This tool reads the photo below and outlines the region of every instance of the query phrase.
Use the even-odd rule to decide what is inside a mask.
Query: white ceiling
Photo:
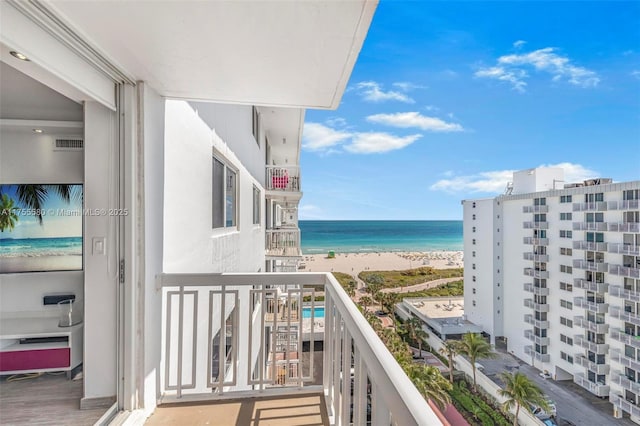
[[[53,0],[46,3],[73,28],[112,61],[135,79],[146,81],[164,96],[185,99],[263,105],[320,108],[337,108],[371,22],[378,0],[317,1],[264,1],[106,1],[102,0],[87,2]]]
[[[83,109],[82,105],[62,95],[5,63],[0,61],[0,119],[63,121],[83,121]]]

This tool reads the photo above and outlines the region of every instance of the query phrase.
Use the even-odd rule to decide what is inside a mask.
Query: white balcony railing
[[[611,285],[609,291],[609,295],[630,301],[636,302],[640,302],[640,292],[625,289],[621,286],[615,285]]]
[[[533,346],[532,345],[528,345],[524,347],[525,353],[526,354],[530,356],[534,359],[541,362],[549,362],[550,360],[550,354],[544,354],[536,352]]]
[[[283,228],[281,229],[270,229],[266,230],[265,235],[266,240],[265,247],[267,256],[272,256],[295,257],[301,256],[301,247],[300,232],[299,228]]]
[[[606,211],[607,209],[607,202],[591,202],[589,203],[574,203],[573,206],[573,211]]]
[[[607,250],[607,243],[603,242],[581,241],[573,241],[573,249],[582,250],[599,251],[603,251],[603,252]]]
[[[616,349],[611,349],[609,355],[611,360],[620,364],[623,366],[631,368],[637,371],[640,371],[640,360],[634,359],[636,358],[626,356],[624,353]]]
[[[629,390],[635,393],[640,393],[640,383],[636,382],[637,381],[632,380],[623,374],[618,372],[617,377],[614,374],[614,381],[619,385],[625,389]]]
[[[607,333],[609,329],[609,324],[601,323],[596,323],[589,320],[582,316],[574,316],[574,324],[578,327],[583,328],[598,334]]]
[[[593,372],[600,375],[604,374],[608,374],[610,370],[610,365],[602,363],[599,364],[595,362],[591,361],[583,355],[580,355],[575,358],[575,362]]]
[[[241,398],[263,395],[297,394],[301,392],[322,392],[333,425],[366,424],[370,406],[371,424],[416,425],[440,425],[441,422],[340,285],[330,273],[255,274],[163,274],[160,279],[163,301],[161,373],[160,386],[163,403],[217,399],[223,394],[228,397]],[[324,317],[316,316],[314,306],[310,306],[310,318],[302,314],[303,297],[310,296],[313,301],[317,291],[324,291]],[[314,345],[316,338],[324,341],[322,352],[322,383],[314,383]],[[303,357],[303,342],[308,340],[310,353]]]
[[[539,345],[548,345],[549,343],[549,339],[548,337],[536,336],[533,330],[525,330],[524,333],[524,337],[533,342]]]
[[[590,381],[585,377],[583,373],[574,374],[574,382],[597,396],[605,397],[609,395],[609,386],[603,383],[595,383]]]
[[[583,259],[573,259],[573,267],[575,268],[582,269],[590,271],[599,272],[606,272],[608,264],[603,262],[598,262],[590,261]]]
[[[602,301],[589,300],[583,297],[575,297],[573,301],[573,305],[577,308],[582,308],[594,313],[607,313],[609,305],[602,300]]]
[[[538,278],[547,278],[550,276],[549,275],[548,271],[544,270],[540,270],[533,268],[524,268],[523,273],[525,274],[524,275],[533,277]]]
[[[628,267],[619,265],[611,264],[609,268],[608,272],[612,274],[621,276],[626,277],[636,278],[640,278],[640,269],[638,268]]]
[[[608,251],[611,253],[616,253],[620,254],[640,256],[640,246],[636,245],[619,243],[610,243],[608,246]]]
[[[544,205],[534,205],[532,206],[523,206],[523,210],[522,208],[523,213],[547,213],[549,210],[548,206]]]
[[[621,342],[625,344],[630,345],[636,348],[640,348],[640,336],[635,336],[627,333],[623,330],[614,330],[612,329],[610,333],[610,337],[614,340]]]
[[[640,233],[640,223],[636,222],[614,222],[612,223],[608,223],[608,231],[617,232],[623,232]]]
[[[524,260],[527,260],[539,262],[548,262],[549,260],[549,256],[545,254],[536,254],[532,252],[524,252],[523,255]]]
[[[597,343],[590,341],[583,335],[575,335],[574,338],[574,342],[575,344],[591,351],[597,354],[606,354],[609,348],[609,345],[604,343]]]
[[[523,242],[524,244],[535,245],[546,246],[549,244],[549,240],[546,238],[527,237],[523,237]]]
[[[297,166],[266,166],[266,180],[265,184],[267,190],[271,190],[293,192],[301,192],[300,177],[300,168]]]
[[[534,303],[533,299],[527,298],[529,299],[524,299],[524,306],[535,310],[541,312],[548,312],[549,310],[549,305],[547,304]]]
[[[541,229],[545,230],[549,228],[548,222],[544,221],[526,221],[524,222],[523,223],[523,228],[526,229]]]
[[[640,208],[640,200],[626,200],[622,201],[612,201],[608,202],[608,210],[636,210]]]
[[[610,402],[621,410],[627,413],[636,418],[640,417],[640,407],[634,403],[628,401],[623,398],[623,396],[610,393],[609,398]]]
[[[608,227],[608,224],[603,222],[574,222],[572,226],[572,230],[593,231],[606,231]]]
[[[543,296],[545,296],[549,295],[549,289],[546,287],[535,286],[533,283],[524,283],[523,287],[525,291],[531,293]]]
[[[607,292],[609,285],[608,283],[602,283],[588,280],[580,278],[574,278],[574,287],[587,290],[596,292],[601,293]]]
[[[630,312],[628,312],[621,308],[616,306],[612,306],[610,310],[609,315],[614,318],[618,319],[640,326],[640,315]]]
[[[524,317],[524,321],[529,324],[534,325],[534,326],[542,329],[546,329],[550,326],[548,321],[536,320],[534,316],[531,314],[526,314]]]

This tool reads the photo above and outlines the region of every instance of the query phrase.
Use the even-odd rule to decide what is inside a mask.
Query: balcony
[[[608,374],[610,370],[610,365],[606,364],[599,364],[591,361],[583,355],[580,355],[575,358],[575,362],[593,372],[597,374]]]
[[[526,354],[530,356],[534,359],[541,362],[549,362],[550,360],[550,355],[548,354],[543,354],[536,352],[533,346],[529,345],[528,345],[524,347],[525,353]]]
[[[606,272],[607,270],[608,264],[603,262],[598,262],[590,261],[582,259],[573,259],[573,267],[576,268],[596,272]]]
[[[538,278],[548,278],[549,274],[548,271],[544,270],[538,270],[534,268],[524,268],[524,275],[533,277]]]
[[[601,222],[574,222],[572,226],[572,230],[583,231],[607,231],[607,223]]]
[[[549,242],[550,241],[546,238],[526,237],[525,238],[524,236],[523,241],[524,244],[533,245],[548,246]]]
[[[615,232],[623,232],[636,233],[640,233],[640,223],[636,222],[614,222],[612,223],[608,223],[608,231]]]
[[[618,375],[613,375],[615,384],[616,383],[625,389],[629,390],[635,393],[640,393],[640,383],[636,382],[637,381],[632,380],[623,374],[619,373]]]
[[[604,323],[600,324],[590,321],[582,316],[574,316],[573,320],[575,325],[598,334],[607,333],[609,329],[609,324]]]
[[[524,222],[523,223],[523,228],[526,229],[541,229],[545,230],[548,229],[548,222],[544,221],[526,221]]]
[[[549,322],[547,321],[536,320],[534,316],[531,314],[526,314],[524,317],[524,321],[527,323],[539,328],[543,329],[547,329],[549,326]]]
[[[531,283],[524,283],[523,287],[524,291],[538,295],[542,295],[547,296],[549,293],[549,289],[545,287],[542,287],[536,286]]]
[[[607,250],[607,244],[609,243],[602,242],[580,241],[573,241],[573,249],[580,250],[601,251],[603,252]]]
[[[640,256],[640,246],[636,245],[627,244],[619,243],[610,243],[608,246],[608,252],[626,255]]]
[[[588,300],[583,297],[575,297],[573,300],[574,307],[585,309],[591,312],[596,313],[607,313],[609,305],[603,301],[601,302],[592,301]]]
[[[608,283],[601,283],[580,278],[574,278],[574,287],[582,289],[596,292],[600,293],[604,293],[608,291],[609,285]]]
[[[631,334],[627,334],[624,330],[611,330],[610,335],[611,338],[617,341],[625,344],[630,345],[636,348],[640,348],[640,336],[635,336]]]
[[[535,205],[533,206],[523,206],[523,210],[522,208],[523,213],[547,213],[549,210],[548,206],[544,205]]]
[[[633,291],[624,289],[622,286],[612,285],[609,290],[609,295],[620,298],[626,300],[636,302],[640,302],[640,293]]]
[[[545,254],[535,254],[532,252],[527,252],[523,253],[523,258],[526,260],[534,261],[539,262],[548,262],[549,260],[549,256]]]
[[[614,406],[627,413],[634,417],[640,417],[640,407],[632,402],[627,401],[620,395],[616,395],[612,393],[609,396],[609,400]]]
[[[524,299],[524,306],[535,310],[541,312],[548,312],[549,308],[549,304],[542,304],[534,303],[533,299]]]
[[[583,348],[587,349],[596,354],[606,354],[609,348],[609,345],[604,343],[599,344],[594,342],[589,341],[582,335],[575,335],[574,338],[574,343]]]
[[[640,326],[640,316],[634,313],[628,312],[624,310],[619,307],[612,306],[610,310],[609,315],[614,318],[622,320]]]
[[[608,206],[607,207],[607,202],[592,202],[588,203],[573,203],[573,212],[582,211],[606,211]]]
[[[281,229],[269,229],[265,231],[266,241],[265,248],[267,257],[301,257],[300,229],[296,228],[283,228]]]
[[[609,395],[609,386],[605,384],[601,383],[597,383],[591,382],[586,378],[584,377],[584,373],[574,374],[574,382],[597,396],[604,397]]]
[[[547,337],[536,336],[533,331],[534,330],[525,330],[524,333],[524,337],[533,342],[539,345],[540,345],[544,346],[549,345],[549,338]]]
[[[640,278],[640,269],[631,267],[624,266],[612,264],[609,267],[608,272],[620,276],[634,278]]]
[[[640,207],[640,200],[626,200],[622,201],[612,201],[608,202],[608,210],[638,210]]]
[[[333,424],[349,424],[352,412],[354,424],[367,424],[367,406],[372,407],[371,424],[389,424],[392,418],[394,423],[405,425],[442,424],[438,418],[340,285],[331,274],[318,273],[256,274],[162,274],[160,282],[162,289],[162,370],[160,376],[161,404],[219,400],[223,397],[244,399],[259,396],[290,396],[308,393],[322,396]],[[324,291],[324,317],[315,317],[314,301],[310,307],[311,319],[301,315],[304,296],[310,296],[314,300],[317,291]],[[324,341],[322,352],[314,349],[318,340]],[[309,345],[306,351],[302,343],[307,341]]]
[[[266,166],[266,178],[265,185],[267,191],[294,193],[301,193],[300,176],[300,168],[297,166]]]
[[[609,354],[610,360],[615,362],[623,366],[631,368],[637,371],[640,371],[640,361],[630,357],[627,357],[624,353],[619,350],[612,349]]]

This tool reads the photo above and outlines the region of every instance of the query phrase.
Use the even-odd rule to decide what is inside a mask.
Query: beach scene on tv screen
[[[9,273],[82,270],[82,235],[83,221],[82,198],[82,185],[1,184],[0,189],[0,273]]]

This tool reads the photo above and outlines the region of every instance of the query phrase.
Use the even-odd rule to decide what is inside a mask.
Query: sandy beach
[[[336,253],[335,258],[328,258],[326,254],[303,255],[301,271],[316,272],[342,272],[355,275],[362,271],[369,270],[402,270],[427,266],[439,269],[463,267],[463,251],[436,251],[434,252],[392,252],[370,253]]]

